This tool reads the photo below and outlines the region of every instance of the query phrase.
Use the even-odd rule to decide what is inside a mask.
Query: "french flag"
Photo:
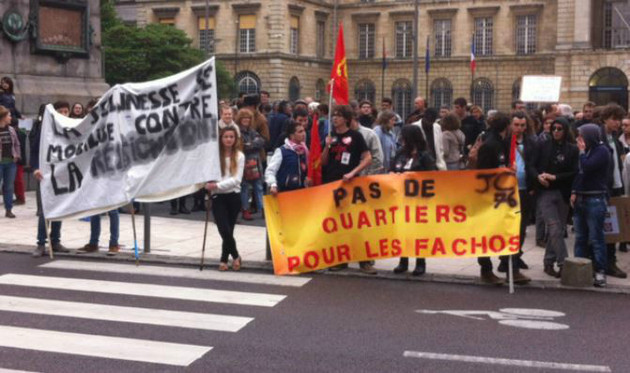
[[[475,49],[475,42],[474,33],[472,37],[471,48],[470,65],[471,71],[474,75],[476,68]]]

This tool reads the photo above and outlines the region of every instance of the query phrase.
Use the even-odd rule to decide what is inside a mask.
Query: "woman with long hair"
[[[10,126],[12,118],[10,110],[0,105],[0,181],[3,185],[3,197],[5,209],[5,216],[8,218],[16,218],[12,212],[13,202],[13,194],[14,182],[16,174],[16,163],[20,161],[21,151],[19,140],[17,134],[14,129]]]
[[[0,105],[3,106],[11,112],[12,117],[12,121],[16,122],[23,117],[21,113],[17,110],[16,105],[16,100],[14,92],[14,81],[9,77],[5,76],[0,79]]]
[[[70,113],[70,118],[75,118],[80,119],[84,117],[86,113],[86,111],[84,107],[81,103],[77,102],[72,105],[72,107]]]
[[[241,258],[238,253],[233,232],[241,206],[240,195],[242,179],[245,161],[245,157],[240,148],[240,142],[236,130],[232,127],[226,127],[220,131],[220,141],[219,145],[221,176],[220,181],[211,181],[206,184],[206,189],[211,193],[212,203],[212,211],[215,223],[222,238],[222,252],[220,260],[219,271],[228,271],[228,258],[232,255],[232,269],[238,271],[241,267]]]
[[[453,114],[449,114],[440,120],[440,125],[442,126],[443,134],[443,141],[444,157],[446,164],[448,170],[460,170],[464,168],[463,159],[465,144],[465,135],[461,130],[461,123],[458,117]]]
[[[243,220],[253,220],[252,212],[249,208],[249,200],[250,196],[249,189],[252,188],[252,198],[256,199],[257,211],[262,211],[263,188],[262,183],[262,163],[260,155],[261,150],[265,145],[265,139],[256,131],[252,127],[254,116],[253,112],[248,109],[239,109],[236,119],[236,123],[240,129],[240,132],[245,160],[245,169],[242,182],[241,191],[241,200]]]
[[[398,173],[418,171],[428,171],[437,170],[436,164],[434,158],[428,150],[427,143],[424,137],[423,132],[419,126],[411,125],[402,127],[401,138],[402,146],[397,153],[390,166],[390,172],[394,173]],[[422,276],[426,271],[426,262],[424,258],[416,258],[416,266],[412,274],[414,276]],[[397,274],[407,272],[409,259],[401,256],[399,264],[393,271]]]

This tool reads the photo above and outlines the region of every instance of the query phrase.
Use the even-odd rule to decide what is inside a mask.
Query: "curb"
[[[495,288],[507,287],[507,284],[499,286],[480,283],[478,276],[435,274],[429,273],[419,277],[414,277],[409,274],[405,275],[397,275],[389,271],[379,270],[376,275],[365,274],[354,268],[349,268],[343,271],[333,272],[322,270],[309,273],[308,275],[318,275],[361,278],[379,280],[408,281],[435,283],[472,285]],[[605,288],[585,287],[570,287],[561,285],[559,281],[533,280],[526,285],[515,285],[515,293],[520,289],[532,289],[555,290],[578,291],[596,293],[623,294],[630,294],[630,287],[615,285],[609,285]],[[198,258],[149,254],[142,254],[139,260],[140,264],[165,264],[199,268],[200,263]],[[56,253],[54,258],[79,258],[100,261],[112,261],[132,263],[136,262],[134,255],[130,253],[119,253],[113,256],[109,256],[104,252],[79,254],[75,251],[68,253]],[[273,266],[271,262],[265,261],[244,261],[241,268],[273,273]],[[30,245],[13,245],[9,247],[0,243],[0,252],[13,253],[28,255],[34,250],[36,246]],[[205,259],[204,268],[218,267],[220,261],[216,259]],[[49,258],[46,254],[43,258]]]

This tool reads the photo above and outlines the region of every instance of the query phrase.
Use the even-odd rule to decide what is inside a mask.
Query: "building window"
[[[299,52],[299,17],[293,16],[291,16],[290,25],[290,53],[293,54],[297,55]]]
[[[621,48],[630,48],[630,30],[627,23],[630,22],[630,3],[626,2],[614,1],[607,0],[604,4],[604,8],[603,13],[604,17],[603,42],[604,48],[610,49]]]
[[[316,101],[320,102],[324,100],[326,93],[326,85],[323,79],[319,79],[316,83],[315,98]]]
[[[433,108],[440,108],[444,106],[450,107],[452,100],[453,90],[451,82],[447,79],[443,78],[438,78],[432,82],[431,87],[431,100]]]
[[[536,15],[517,16],[516,38],[517,54],[522,55],[532,54],[536,52],[536,37],[537,19]]]
[[[375,88],[374,83],[369,80],[365,79],[358,82],[355,88],[355,97],[357,101],[367,100],[374,104],[375,101],[375,92],[376,92]]]
[[[326,23],[323,21],[317,21],[316,28],[317,39],[316,40],[316,53],[318,57],[322,58],[325,56],[326,34],[325,29],[326,31]]]
[[[475,21],[475,51],[478,56],[491,56],[493,53],[493,19],[489,17],[485,18],[476,18]]]
[[[412,110],[412,89],[411,82],[405,79],[400,79],[395,81],[392,87],[392,97],[393,101],[394,111],[403,117],[403,118],[410,114]]]
[[[494,89],[491,81],[485,78],[478,78],[473,83],[471,95],[472,99],[474,105],[480,106],[486,113],[494,107]]]
[[[359,31],[359,59],[369,59],[374,57],[375,28],[375,25],[372,23],[367,23],[358,25]]]
[[[405,21],[401,22],[395,22],[396,36],[395,44],[396,46],[396,58],[410,58],[412,54],[413,39],[412,38],[412,21]]]
[[[451,20],[435,20],[434,24],[435,44],[435,57],[451,57]]]
[[[199,41],[199,45],[200,49],[212,54],[215,52],[215,42],[214,38],[215,26],[215,17],[208,17],[208,28],[206,31],[206,21],[205,17],[198,17],[198,27],[199,31],[198,33]]]
[[[175,18],[169,17],[167,18],[161,18],[159,19],[159,23],[162,24],[172,26],[174,27],[175,25]]]
[[[255,35],[256,19],[256,15],[241,15],[239,18],[239,49],[240,53],[252,53],[256,51]]]
[[[236,74],[235,79],[239,92],[242,92],[246,94],[255,94],[259,93],[260,89],[260,80],[257,75],[252,72],[248,71],[243,71]]]
[[[299,81],[297,77],[292,77],[289,82],[289,100],[294,101],[298,100],[300,97],[300,85]]]

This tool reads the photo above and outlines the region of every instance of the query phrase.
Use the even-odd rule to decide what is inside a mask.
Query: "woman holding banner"
[[[401,136],[402,147],[397,153],[390,167],[390,172],[396,173],[420,171],[430,171],[437,170],[436,164],[434,159],[428,151],[427,143],[424,137],[423,132],[419,126],[411,125],[402,127]],[[424,258],[416,258],[416,266],[412,274],[414,276],[422,276],[426,271],[426,262]],[[399,264],[393,271],[397,274],[406,272],[408,268],[409,259],[401,256]]]
[[[240,150],[239,138],[235,128],[227,127],[220,131],[220,141],[219,148],[221,163],[221,179],[217,181],[211,181],[206,184],[206,189],[211,193],[212,203],[212,211],[215,223],[222,238],[222,251],[219,268],[220,272],[228,270],[228,261],[230,254],[233,259],[232,268],[235,272],[241,269],[241,258],[237,250],[236,243],[233,233],[237,218],[241,208],[240,194],[245,160],[245,156]]]

